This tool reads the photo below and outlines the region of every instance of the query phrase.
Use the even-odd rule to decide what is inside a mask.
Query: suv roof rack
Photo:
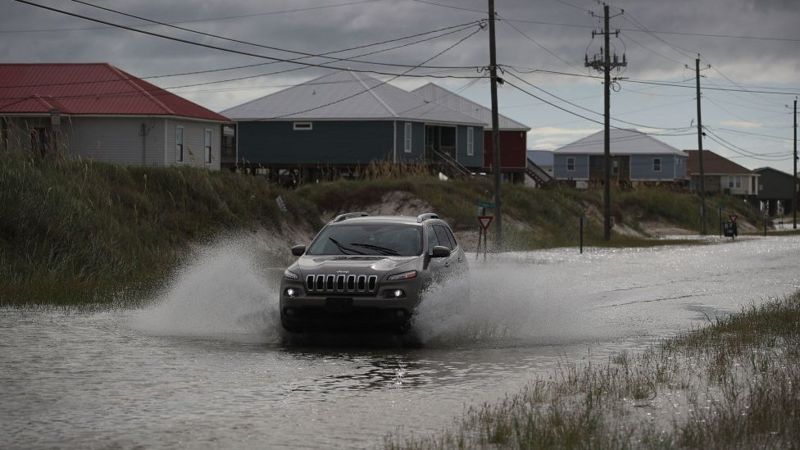
[[[335,223],[343,221],[351,218],[364,217],[369,216],[369,214],[365,212],[352,212],[350,213],[346,213],[338,215],[331,221]]]
[[[438,214],[434,213],[424,213],[417,216],[417,222],[420,223],[430,219],[439,219],[439,218]]]

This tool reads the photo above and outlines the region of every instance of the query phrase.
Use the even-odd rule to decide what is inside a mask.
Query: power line
[[[370,44],[366,44],[340,50],[336,50],[324,53],[321,55],[345,52],[403,40],[410,38],[441,32],[440,34],[386,48],[363,53],[353,56],[355,58],[389,51],[429,41],[461,32],[470,28],[478,22],[468,22],[470,23],[447,27],[436,30]],[[203,82],[163,88],[165,89],[176,89],[206,85],[224,83],[280,74],[308,69],[309,67],[303,66],[272,72],[262,73],[213,81]],[[269,61],[271,62],[244,65],[215,69],[138,77],[143,80],[202,74],[272,65],[279,61]],[[100,80],[60,82],[62,83],[10,85],[0,85],[0,88],[11,88],[55,86],[65,86],[87,84],[99,84],[105,82],[114,82],[118,79],[104,81]],[[306,55],[292,59],[292,61],[310,58]],[[433,78],[444,78],[429,74]],[[451,30],[445,32],[442,30]]]
[[[330,51],[318,54],[324,56],[372,47],[438,33],[446,31],[451,31],[451,32],[439,35],[432,38],[437,38],[446,36],[468,28],[474,25],[479,25],[481,21],[473,21],[449,26],[429,31],[413,34],[391,39],[360,45],[343,49]],[[190,75],[220,71],[231,70],[273,64],[273,61],[268,63],[261,63],[249,65],[218,69],[199,71],[178,74],[151,76],[142,78],[158,78],[174,76]],[[414,44],[427,41],[428,40],[420,40],[404,45],[376,51],[372,53],[363,53],[354,57],[360,57],[367,56],[375,53],[392,50]],[[304,59],[309,57],[303,56],[296,59]],[[379,0],[370,0],[374,2]]]
[[[678,64],[682,64],[684,63],[673,58],[667,56],[657,51],[652,49],[635,39],[627,33],[622,33],[625,37],[641,47],[646,50],[662,58]]]
[[[136,19],[204,36],[240,44],[276,51],[288,53],[292,53],[308,57],[320,57],[339,62],[343,61],[393,67],[401,67],[406,68],[415,66],[405,64],[391,63],[383,63],[371,61],[331,57],[318,54],[282,48],[228,37],[196,30],[128,13],[110,8],[99,6],[83,0],[71,0],[72,2],[92,7],[104,11],[109,12]],[[440,69],[444,68],[451,69],[476,69],[480,66],[459,67],[445,66],[427,67],[429,68]]]
[[[740,89],[720,87],[704,87],[704,90],[731,92],[743,92],[760,94],[791,95],[800,95],[800,91],[796,92],[781,91],[780,89],[785,89],[787,88],[762,86],[758,89],[752,89],[750,88]],[[538,73],[577,77],[593,79],[602,79],[603,77],[587,74],[573,73],[553,70],[533,68],[526,71],[520,70],[514,66],[508,65],[500,65],[506,68],[515,68],[521,73],[531,74],[532,73]],[[695,87],[690,85],[684,84],[686,82],[675,82],[648,80],[640,80],[627,77],[619,81],[648,85],[694,89]],[[767,89],[775,89],[773,90],[765,90]]]
[[[138,95],[143,92],[153,95],[163,95],[162,90],[172,90],[216,84],[220,84],[234,81],[238,81],[260,77],[274,75],[308,69],[308,67],[296,67],[279,71],[213,81],[193,83],[174,86],[170,86],[162,88],[156,87],[152,89],[144,88],[102,93],[89,93],[69,95],[60,95],[56,97],[60,99],[92,97],[120,97]],[[419,75],[420,78],[451,78],[454,76],[446,76],[433,74],[429,74]],[[15,97],[7,96],[2,99],[9,100],[22,100],[29,99],[31,96],[19,96]],[[390,81],[401,76],[406,77],[413,77],[418,75],[407,74],[401,74],[385,82]],[[472,81],[480,81],[486,77],[470,77]],[[292,84],[284,87],[291,87],[296,86],[296,84]],[[479,32],[481,29],[477,29],[472,34]],[[327,84],[323,82],[314,84]]]
[[[427,63],[447,52],[451,50],[466,40],[483,30],[483,28],[479,28],[446,48],[438,52],[415,67],[410,68],[403,73],[381,82],[371,87],[367,87],[363,90],[337,100],[303,110],[263,119],[261,120],[266,120],[290,117],[320,109],[326,107],[331,106],[363,94],[375,88],[386,84],[395,79],[406,75],[411,71],[418,67],[422,67]]]
[[[482,15],[486,15],[486,11],[468,8],[447,4],[426,0],[411,0],[418,3],[419,3],[441,7],[456,10],[478,13]]]
[[[546,52],[563,63],[568,67],[577,68],[577,67],[568,61],[562,58],[556,54],[527,34],[521,30],[512,23],[508,21],[504,21],[503,23],[510,27],[522,36],[533,43]],[[497,15],[498,18],[502,19],[501,15]]]
[[[170,23],[174,25],[181,24],[198,23],[239,19],[275,15],[335,8],[377,2],[384,0],[356,0],[342,3],[281,10],[272,11],[257,13],[252,13],[241,15],[227,16],[177,21]],[[105,26],[103,27],[62,28],[39,29],[19,30],[0,30],[0,34],[21,33],[63,32],[78,31],[91,31],[112,29],[117,28],[112,26]],[[145,26],[155,26],[153,25],[142,25]]]
[[[743,108],[749,111],[755,110],[770,113],[775,113],[780,111],[784,111],[783,104],[779,109],[776,105],[771,109],[768,107],[756,107],[750,104],[748,100],[743,98],[736,94],[730,94],[735,96],[737,100],[738,99],[748,102],[747,104],[734,102],[726,98],[714,97],[715,101],[729,105],[739,108]]]
[[[512,87],[534,98],[555,108],[572,115],[603,126],[603,122],[583,115],[567,109],[560,106],[526,90],[527,89],[522,88],[507,80],[504,80],[504,84],[507,84]]]
[[[746,157],[764,161],[780,161],[792,157],[789,155],[785,157],[771,156],[750,151],[728,141],[715,133],[709,129],[704,127],[706,132],[706,136],[715,142],[736,153]]]
[[[672,35],[693,36],[701,37],[722,38],[753,40],[778,41],[795,42],[800,42],[800,39],[796,38],[779,37],[769,36],[757,36],[745,35],[723,34],[702,33],[692,32],[682,32],[658,30],[651,30],[647,33]]]
[[[759,161],[766,162],[778,162],[787,160],[792,158],[792,156],[788,155],[782,158],[776,157],[759,157],[750,155],[742,152],[731,146],[712,136],[708,138],[722,147],[744,158],[748,158]]]
[[[26,0],[14,0],[14,1],[54,12],[95,22],[113,26],[142,34],[215,50],[279,62],[286,62],[311,67],[323,68],[337,70],[348,70],[353,72],[366,73],[394,76],[420,77],[423,75],[417,75],[413,76],[406,73],[400,74],[375,70],[371,70],[347,68],[322,64],[318,64],[295,61],[289,59],[273,57],[254,53],[221,47],[214,45],[192,41],[185,39],[134,28],[129,26],[119,24],[44,5],[39,4]],[[471,77],[451,77],[454,78],[473,78]]]
[[[712,69],[716,72],[726,80],[732,85],[737,88],[742,89],[746,93],[752,94],[749,99],[737,93],[733,94],[734,96],[743,100],[756,103],[762,106],[772,106],[772,104],[766,102],[755,94],[748,92],[748,89],[743,86],[732,79],[726,75],[714,65],[712,63]],[[710,79],[709,82],[717,86],[724,86],[721,84],[716,82],[716,80]],[[760,86],[751,86],[751,88],[763,88]]]
[[[722,91],[729,92],[743,92],[774,95],[800,95],[800,92],[773,91],[746,89],[740,89],[717,87],[704,87],[704,90]],[[631,83],[670,87],[688,88],[692,89],[695,87],[674,83],[628,79],[623,80]],[[773,88],[777,90],[781,88]]]
[[[245,80],[300,71],[309,69],[309,67],[295,67],[277,71],[262,73],[206,82],[195,83],[169,87],[164,89],[179,89],[214,84],[219,84]],[[451,35],[469,29],[465,27],[459,29],[428,38],[418,40],[385,49],[369,52],[357,55],[355,57],[367,56],[373,54],[430,41],[447,35]],[[481,76],[474,76],[470,77],[450,75],[442,75],[433,73],[417,74],[414,75],[406,73],[403,77],[420,78],[451,79],[453,78],[460,79],[468,79],[472,81],[479,81],[485,78]],[[263,64],[266,65],[273,64],[273,62]]]
[[[638,30],[633,31],[643,32],[663,43],[673,50],[674,52],[682,57],[689,58],[693,58],[693,54],[689,50],[676,46],[662,38],[652,31],[630,13],[624,17],[624,19],[638,28]]]
[[[560,4],[574,8],[580,10],[584,12],[588,12],[591,11],[587,8],[581,7],[563,0],[553,0]]]
[[[522,78],[511,71],[507,71],[510,75],[531,87],[572,106],[597,115],[602,116],[603,114],[582,106],[573,102],[555,95],[546,90],[535,85]],[[688,129],[685,127],[655,127],[650,125],[646,125],[634,122],[627,121],[617,118],[611,118],[613,120],[633,126],[645,128],[656,128],[666,130],[682,131]]]
[[[544,103],[569,114],[580,118],[600,125],[604,124],[603,122],[570,110],[547,100],[517,85],[506,79],[504,83]],[[647,133],[639,131],[640,133],[652,136],[677,136],[692,135],[693,133],[670,134],[662,133]],[[629,129],[618,127],[612,125],[611,128],[626,131],[630,131]],[[642,126],[643,128],[656,129],[662,129],[661,127],[653,126]]]
[[[704,37],[717,38],[731,38],[749,40],[784,41],[791,42],[800,42],[800,39],[796,38],[765,36],[734,35],[732,34],[718,34],[704,33],[684,32],[657,30],[648,30],[620,28],[620,31],[635,32],[639,32],[654,35],[664,34],[669,35],[678,35]],[[541,20],[523,19],[505,19],[505,20],[519,23],[523,23],[564,27],[591,29],[596,28],[593,26],[570,23],[542,21]],[[682,50],[688,52],[688,50]]]
[[[727,128],[721,128],[714,127],[715,130],[722,131],[739,134],[759,137],[763,137],[777,140],[781,141],[792,142],[794,139],[776,136],[768,134],[757,133],[738,130]]]

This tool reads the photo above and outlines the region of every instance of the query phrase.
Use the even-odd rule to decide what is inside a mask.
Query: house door
[[[431,159],[434,155],[434,151],[444,153],[454,158],[456,157],[456,127],[446,127],[427,125],[425,126],[426,156]]]
[[[440,150],[439,143],[439,136],[437,132],[439,128],[432,126],[425,125],[425,141],[426,159],[430,160],[434,159],[435,152],[437,152]]]

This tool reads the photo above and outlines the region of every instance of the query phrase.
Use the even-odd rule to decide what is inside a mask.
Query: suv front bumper
[[[330,293],[324,294],[308,293],[301,281],[283,280],[280,292],[280,313],[282,326],[289,331],[300,331],[310,329],[327,329],[336,328],[376,330],[406,328],[419,302],[422,283],[420,277],[415,279],[381,283],[375,293],[366,295],[362,294]],[[395,291],[402,290],[402,296],[396,298]]]

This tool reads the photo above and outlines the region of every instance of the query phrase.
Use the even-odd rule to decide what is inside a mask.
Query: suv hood
[[[320,272],[325,272],[348,271],[353,273],[364,272],[387,272],[394,271],[407,266],[411,269],[415,268],[415,261],[421,258],[418,256],[402,257],[390,256],[344,256],[340,255],[330,256],[307,256],[300,257],[294,266],[305,274]]]

